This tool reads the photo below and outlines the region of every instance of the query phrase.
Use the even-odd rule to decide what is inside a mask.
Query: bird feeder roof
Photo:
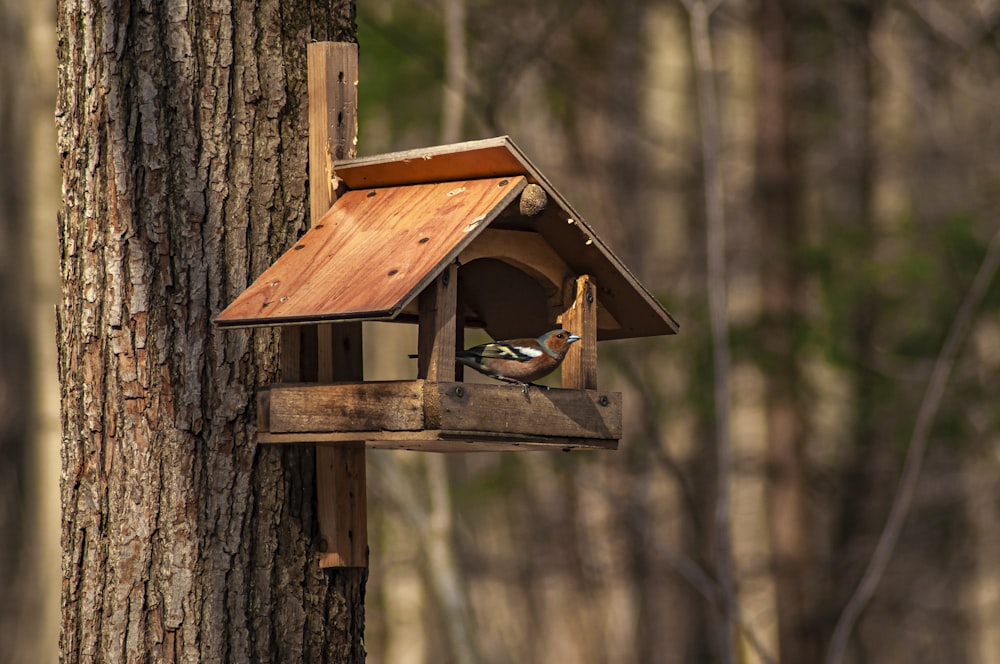
[[[362,320],[416,321],[416,297],[449,265],[459,259],[459,298],[464,301],[467,324],[483,326],[493,337],[533,336],[555,325],[551,309],[543,301],[554,294],[537,287],[538,274],[518,270],[518,252],[531,252],[549,261],[559,263],[568,273],[592,275],[598,285],[598,340],[674,334],[679,327],[671,316],[598,237],[507,136],[362,158],[335,163],[336,183],[340,194],[332,208],[301,238],[215,319],[218,326],[241,327]],[[527,186],[539,185],[549,202],[536,216],[520,215],[518,201]],[[504,245],[505,260],[494,260],[477,248],[488,242],[491,247]]]

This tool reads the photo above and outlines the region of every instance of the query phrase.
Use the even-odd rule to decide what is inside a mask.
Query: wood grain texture
[[[321,568],[338,567],[368,567],[366,455],[363,440],[338,446],[320,446],[316,447],[318,513],[319,523],[319,564]]]
[[[524,434],[570,438],[621,438],[621,394],[588,390],[530,389],[526,395],[518,386],[447,383],[427,383],[424,395],[424,408],[428,429],[480,431],[504,434]]]
[[[455,377],[456,330],[458,269],[457,263],[451,263],[419,296],[418,365],[418,378],[425,378],[432,381],[453,381]]]
[[[336,384],[331,385],[277,384],[266,388],[269,402],[269,431],[286,433],[293,432],[395,430],[418,430],[424,427],[423,400],[423,389],[420,381]]]
[[[334,160],[355,157],[357,137],[358,47],[352,43],[316,42],[308,45],[308,66],[310,205],[310,218],[314,227],[333,205],[336,195]],[[315,449],[319,563],[320,567],[367,567],[367,512],[366,461],[363,443]],[[316,364],[314,381],[363,380],[362,328],[360,322],[304,326],[304,332],[309,339],[315,334],[315,343],[301,359]]]
[[[579,441],[594,440],[594,446],[607,447],[604,441],[621,439],[621,393],[588,390],[530,389],[526,396],[518,386],[470,384],[416,380],[324,385],[273,385],[261,403],[270,410],[265,420],[269,428],[261,432],[262,439],[271,442],[297,442],[289,434],[302,436],[302,441],[333,440],[342,441],[363,439],[376,448],[380,440],[398,448],[398,440],[457,440],[465,434],[471,441],[512,442],[576,441],[573,446],[588,445]]]
[[[308,71],[310,190],[310,204],[314,222],[329,210],[336,198],[334,161],[354,158],[357,153],[357,134],[358,46],[352,43],[314,42],[307,46]]]
[[[515,177],[351,191],[342,196],[324,217],[215,320],[220,325],[237,325],[380,318],[389,319],[428,285],[525,186],[524,177]]]
[[[368,567],[366,456],[364,443],[336,447],[317,447],[316,452],[317,517],[319,529],[319,564],[320,568],[337,567]],[[317,381],[353,380],[360,381],[363,377],[362,327],[360,322],[317,324],[317,352],[318,368]]]
[[[522,175],[526,172],[525,165],[510,148],[512,143],[507,136],[364,157],[336,164],[338,176],[350,189],[355,189],[416,184]]]
[[[595,279],[589,275],[583,275],[577,278],[566,280],[565,289],[567,306],[559,321],[562,327],[580,336],[581,340],[571,346],[562,364],[562,387],[570,389],[596,389],[598,384],[597,380],[597,331],[598,311],[597,284]]]

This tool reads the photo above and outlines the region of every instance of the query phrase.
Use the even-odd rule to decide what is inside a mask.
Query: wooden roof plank
[[[511,149],[512,144],[508,136],[447,145],[397,152],[336,162],[335,171],[339,183],[352,190],[363,188],[499,177],[525,174],[524,166]]]
[[[526,183],[523,177],[471,180],[353,190],[340,197],[332,209],[217,317],[216,324],[229,327],[291,323],[306,321],[392,318],[450,262],[520,193]]]

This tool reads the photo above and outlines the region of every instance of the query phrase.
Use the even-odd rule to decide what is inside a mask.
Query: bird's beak
[[[567,344],[571,344],[581,339],[581,337],[571,333],[567,340]]]

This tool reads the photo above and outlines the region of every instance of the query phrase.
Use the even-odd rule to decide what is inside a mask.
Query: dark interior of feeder
[[[482,258],[459,267],[458,298],[460,306],[464,311],[467,326],[484,328],[490,336],[496,339],[535,337],[554,327],[557,312],[552,305],[561,301],[561,296],[554,286],[538,280],[518,268],[498,259]]]

